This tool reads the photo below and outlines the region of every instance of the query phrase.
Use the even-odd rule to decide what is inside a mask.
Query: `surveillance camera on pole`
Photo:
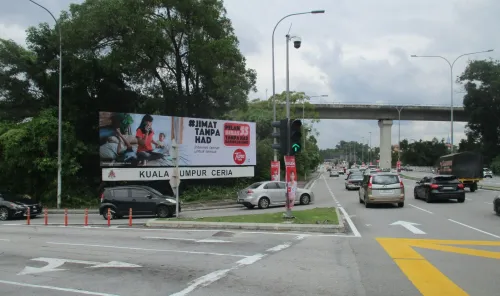
[[[175,195],[176,199],[176,218],[179,218],[179,187],[181,180],[180,181],[179,162],[179,150],[175,138],[174,138],[171,145],[170,150],[170,156],[174,162],[174,167],[172,175],[170,179],[170,184]]]
[[[301,47],[301,38],[299,37],[291,37],[291,39],[295,39],[294,42],[294,47],[297,49]]]

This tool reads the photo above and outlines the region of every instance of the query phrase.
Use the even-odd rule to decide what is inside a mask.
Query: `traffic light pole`
[[[289,123],[290,123],[290,102],[289,79],[289,49],[290,35],[287,34],[286,37],[286,117]],[[288,141],[287,148],[287,156],[291,155],[290,129],[290,124],[287,125],[287,137]],[[290,198],[286,197],[286,205],[287,209],[286,214],[286,218],[293,218],[293,217],[290,205]],[[286,179],[286,195],[288,195],[289,181],[290,180]]]

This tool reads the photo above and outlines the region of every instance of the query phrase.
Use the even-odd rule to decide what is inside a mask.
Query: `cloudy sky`
[[[248,67],[255,69],[258,74],[258,92],[251,94],[251,98],[264,98],[272,93],[271,44],[272,31],[277,21],[287,14],[320,9],[326,10],[325,14],[308,14],[288,18],[281,23],[275,32],[276,93],[285,90],[285,36],[291,26],[291,34],[302,37],[302,46],[298,51],[291,47],[290,56],[290,89],[296,91],[302,91],[312,96],[325,95],[329,97],[311,100],[318,103],[342,102],[349,103],[450,104],[450,69],[444,60],[427,58],[410,58],[411,54],[424,55],[440,55],[452,61],[461,54],[493,49],[494,52],[464,57],[458,60],[454,67],[454,76],[461,74],[469,59],[500,59],[500,39],[496,38],[499,21],[500,0],[429,0],[411,1],[389,0],[308,0],[225,0],[225,4],[240,42],[240,49],[247,58]],[[0,1],[0,37],[13,39],[24,44],[25,29],[40,22],[54,22],[48,14],[27,0]],[[344,120],[323,120],[315,126],[320,133],[319,142],[321,148],[333,147],[339,140],[367,141],[370,131],[372,145],[379,145],[379,130],[376,121]],[[401,121],[401,138],[413,139],[449,138],[450,122],[417,122]],[[60,11],[68,8],[69,3],[83,1],[59,0],[37,0],[58,16]],[[463,89],[459,84],[454,84],[455,106],[462,103]],[[455,145],[464,135],[464,123],[455,123]],[[397,143],[398,124],[395,120],[393,127],[393,144]]]

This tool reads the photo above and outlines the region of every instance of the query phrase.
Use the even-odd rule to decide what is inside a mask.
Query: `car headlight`
[[[170,202],[175,204],[176,202],[176,200],[175,199],[171,199],[167,198],[166,200]]]

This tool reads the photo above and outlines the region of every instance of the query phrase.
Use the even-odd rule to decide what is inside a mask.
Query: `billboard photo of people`
[[[99,117],[100,159],[101,167],[167,167],[175,165],[170,155],[170,149],[174,138],[179,148],[179,166],[223,166],[256,165],[255,123],[166,116],[126,113],[100,112]]]

